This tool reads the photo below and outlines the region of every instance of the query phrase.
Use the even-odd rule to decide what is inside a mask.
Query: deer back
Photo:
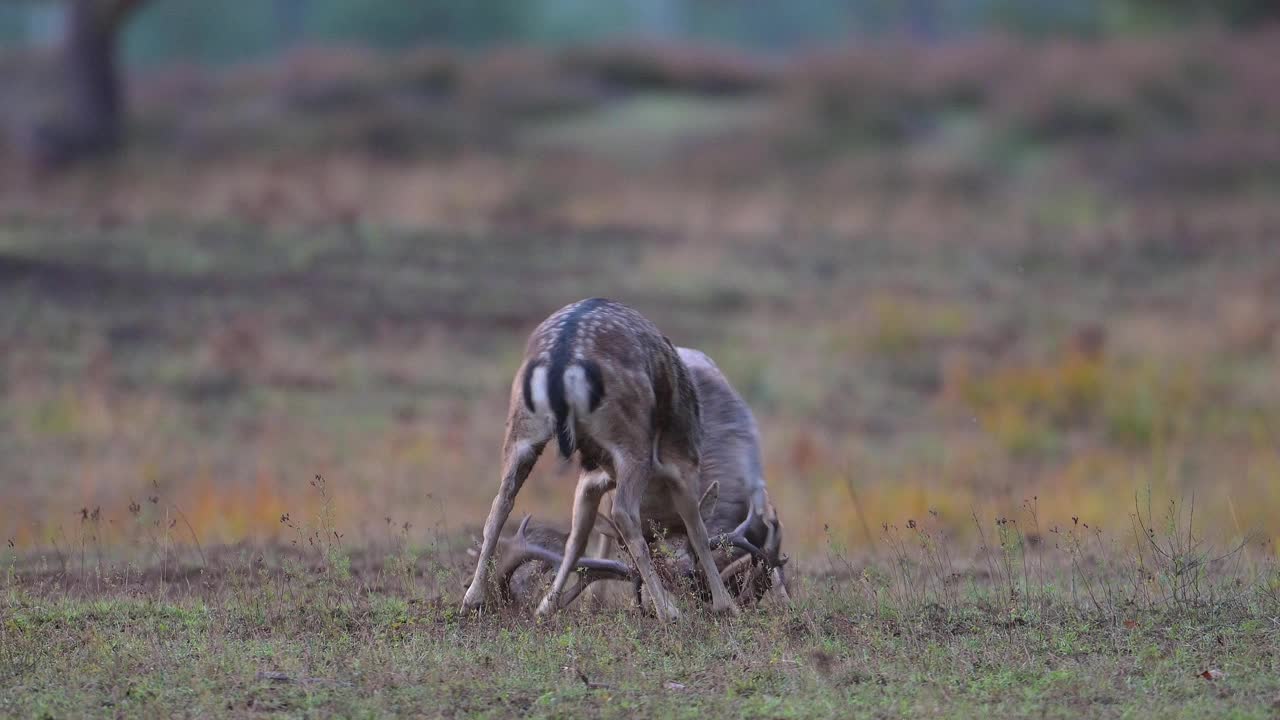
[[[554,417],[554,432],[561,454],[566,457],[579,450],[586,469],[612,465],[605,446],[617,438],[634,436],[634,428],[644,428],[648,444],[661,439],[660,453],[676,452],[697,461],[701,434],[697,391],[674,346],[648,319],[630,307],[604,298],[590,298],[564,307],[547,318],[529,337],[521,382],[523,403],[530,413],[548,412]]]
[[[699,399],[703,442],[701,448],[700,494],[714,483],[718,484],[718,500],[703,518],[710,534],[725,532],[735,527],[747,517],[749,508],[754,507],[758,516],[763,516],[767,500],[758,428],[751,410],[711,359],[702,351],[681,347],[679,354],[695,384]]]

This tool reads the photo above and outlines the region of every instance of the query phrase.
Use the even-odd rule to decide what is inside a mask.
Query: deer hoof
[[[554,613],[558,608],[558,599],[549,595],[541,601],[535,613],[537,617],[548,617]]]
[[[656,616],[661,621],[671,623],[678,621],[680,618],[680,612],[672,603],[665,605],[660,605],[655,607]]]
[[[475,588],[469,588],[464,597],[461,608],[463,613],[472,613],[478,611],[484,603],[484,595],[482,591],[476,591]]]
[[[712,611],[718,614],[734,617],[740,615],[740,609],[735,601],[729,600],[712,604]]]

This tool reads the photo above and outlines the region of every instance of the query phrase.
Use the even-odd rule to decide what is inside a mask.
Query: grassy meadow
[[[390,56],[305,48],[273,62],[216,71],[177,67],[134,76],[131,145],[121,156],[52,174],[23,165],[20,144],[0,145],[0,636],[0,714],[14,717],[284,715],[849,717],[902,715],[1274,717],[1280,700],[1280,111],[1272,33],[1033,43],[989,36],[943,46],[871,45],[783,62],[697,48],[614,45],[574,51],[412,52]],[[473,541],[495,490],[507,392],[528,332],[556,307],[593,294],[625,300],[653,319],[674,342],[708,351],[756,411],[795,586],[793,607],[762,606],[730,621],[693,612],[669,629],[621,601],[537,623],[526,608],[495,608],[479,619],[457,616]],[[576,470],[547,455],[521,493],[516,511],[566,523]],[[1,57],[0,78],[9,107],[49,104],[46,59]]]

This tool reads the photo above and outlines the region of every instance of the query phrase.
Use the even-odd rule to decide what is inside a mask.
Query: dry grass
[[[90,511],[81,520],[78,542],[6,559],[0,594],[0,712],[20,716],[95,714],[259,716],[424,714],[437,717],[526,715],[535,716],[844,717],[850,708],[879,716],[1067,716],[1087,707],[1093,716],[1120,717],[1157,712],[1175,717],[1218,716],[1267,717],[1280,697],[1274,669],[1280,580],[1275,563],[1246,548],[1215,548],[1201,539],[1190,503],[1133,511],[1141,542],[1132,552],[1118,551],[1115,538],[1080,520],[1065,527],[1041,526],[1035,502],[1010,518],[972,519],[984,543],[972,553],[954,545],[945,520],[935,515],[882,529],[869,554],[849,554],[835,544],[793,568],[791,606],[765,605],[730,620],[689,607],[677,627],[665,626],[619,600],[534,622],[527,608],[490,606],[478,619],[455,612],[470,566],[454,535],[391,525],[354,543],[335,528],[340,503],[322,478],[309,484],[317,513],[281,516],[284,542],[204,548],[191,541],[162,499],[130,510],[138,539],[126,547],[103,547],[96,536],[102,518]]]
[[[278,514],[307,507],[306,480],[319,471],[334,479],[345,530],[370,532],[388,514],[422,529],[440,521],[445,498],[456,530],[479,521],[491,491],[504,394],[524,333],[559,304],[594,293],[620,296],[654,317],[675,340],[710,350],[762,417],[770,482],[798,549],[821,548],[827,524],[847,543],[866,542],[859,511],[871,527],[940,509],[966,539],[968,514],[1006,515],[1034,495],[1055,523],[1082,513],[1109,528],[1128,524],[1127,496],[1148,486],[1165,499],[1197,493],[1205,526],[1226,538],[1277,535],[1280,329],[1280,216],[1274,158],[1280,111],[1269,88],[1271,34],[1034,45],[998,38],[935,48],[880,46],[771,66],[746,58],[679,48],[600,48],[560,56],[530,49],[469,58],[431,51],[384,58],[318,50],[220,75],[186,69],[137,79],[136,146],[122,159],[55,177],[28,177],[6,164],[0,229],[3,537],[33,548],[74,524],[76,510],[101,507],[109,537],[123,537],[127,505],[163,490],[209,544],[279,537]],[[563,514],[568,468],[544,467],[521,499],[540,514]]]
[[[316,471],[332,478],[348,533],[376,528],[385,516],[428,528],[447,514],[456,531],[480,522],[491,495],[508,379],[528,327],[567,298],[608,292],[646,309],[677,341],[702,346],[717,358],[761,416],[769,481],[797,549],[820,547],[824,523],[853,544],[864,540],[850,486],[873,527],[940,509],[966,537],[968,513],[1006,514],[1034,495],[1055,523],[1081,513],[1108,528],[1127,525],[1130,508],[1114,501],[1151,485],[1159,499],[1198,493],[1203,521],[1221,538],[1277,535],[1276,394],[1268,381],[1277,352],[1203,310],[1226,277],[1242,292],[1274,269],[1278,256],[1214,257],[1142,287],[1130,285],[1123,264],[1087,271],[1065,267],[1028,271],[1023,253],[984,248],[966,251],[970,277],[947,254],[816,239],[779,248],[763,241],[676,243],[630,235],[492,239],[389,232],[257,240],[252,230],[179,226],[175,236],[154,228],[80,231],[9,230],[9,253],[34,258],[8,285],[5,421],[6,510],[0,517],[4,536],[29,549],[72,525],[80,507],[101,507],[109,524],[123,525],[127,505],[163,490],[209,543],[277,537],[279,513],[306,507],[307,481]],[[544,517],[563,515],[572,471],[546,462],[520,499]],[[99,264],[67,259],[90,241],[113,249]],[[827,265],[844,247],[856,258],[844,266]],[[245,244],[253,244],[256,268],[241,267]],[[523,273],[541,281],[513,287],[507,279]]]

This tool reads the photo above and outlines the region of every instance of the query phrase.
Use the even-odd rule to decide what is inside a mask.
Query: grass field
[[[1280,707],[1280,578],[1275,565],[1187,543],[1192,527],[1162,525],[1129,559],[1092,547],[1096,535],[1080,526],[1054,531],[1052,542],[1035,542],[1014,524],[1002,521],[980,568],[958,565],[941,530],[927,522],[887,533],[878,553],[855,561],[833,549],[793,578],[790,606],[770,600],[734,619],[717,618],[690,607],[677,625],[666,625],[616,599],[597,609],[571,609],[549,620],[534,621],[527,607],[493,607],[479,617],[459,615],[455,604],[470,567],[443,536],[423,552],[407,543],[408,531],[383,543],[348,548],[323,514],[313,521],[288,520],[296,540],[287,546],[202,549],[195,556],[163,541],[163,522],[142,564],[105,560],[96,547],[10,565],[0,590],[1,714],[17,717],[132,716],[420,716],[777,717],[923,716],[1272,717]]]
[[[1153,615],[1132,626],[1105,624],[1054,611],[1012,615],[976,605],[951,616],[901,615],[831,592],[787,610],[770,610],[733,623],[697,618],[669,630],[624,611],[576,615],[537,625],[526,616],[463,621],[420,602],[376,594],[353,601],[310,592],[304,602],[264,589],[215,600],[5,598],[7,664],[18,669],[17,680],[7,680],[0,711],[14,717],[341,715],[509,716],[702,717],[998,716],[1274,717],[1277,700],[1275,632],[1258,619],[1234,614],[1206,621]],[[1226,674],[1215,681],[1200,677],[1215,670]]]
[[[1280,578],[1280,127],[1271,33],[1030,44],[997,37],[931,47],[868,46],[782,64],[686,47],[378,56],[315,49],[236,70],[167,69],[133,77],[132,145],[121,156],[50,175],[23,166],[19,143],[0,147],[0,716],[289,715],[901,716],[905,715],[1271,717],[1280,711]],[[556,307],[591,294],[618,297],[650,316],[675,342],[709,351],[753,408],[761,425],[768,482],[794,563],[795,607],[763,607],[731,621],[696,613],[669,629],[621,603],[536,624],[524,608],[457,617],[470,546],[494,492],[506,394],[528,331]],[[565,522],[575,468],[544,459],[520,495],[516,511]],[[1,58],[0,115],[49,102],[38,63]]]

